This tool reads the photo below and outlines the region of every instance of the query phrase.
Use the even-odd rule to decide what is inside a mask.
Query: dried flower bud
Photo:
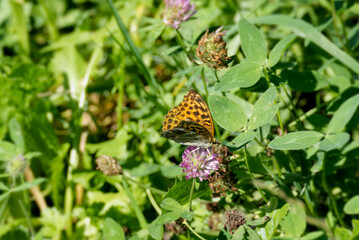
[[[190,4],[190,0],[164,0],[165,5],[165,9],[162,15],[164,23],[176,29],[178,29],[183,21],[185,21],[192,17],[196,12],[195,8],[195,4]]]
[[[7,162],[6,168],[6,172],[11,176],[17,177],[23,174],[27,166],[26,160],[24,155],[20,154],[18,155]]]
[[[224,228],[232,233],[233,233],[242,225],[246,223],[246,221],[244,217],[240,211],[235,209],[232,210],[225,213],[225,224]]]
[[[198,43],[197,52],[196,50],[197,55],[201,60],[205,64],[209,67],[216,69],[220,69],[223,68],[228,67],[228,63],[230,59],[227,54],[226,44],[222,37],[226,33],[221,31],[223,27],[219,27],[215,32],[208,34],[208,29],[202,37]]]
[[[104,155],[101,156],[96,159],[97,166],[98,165],[96,169],[100,170],[101,171],[106,175],[117,175],[122,173],[122,169],[120,165],[118,164],[117,164],[116,160],[108,156]]]

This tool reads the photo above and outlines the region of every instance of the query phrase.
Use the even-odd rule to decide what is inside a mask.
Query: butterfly
[[[179,105],[168,112],[164,119],[161,137],[167,138],[184,145],[196,146],[208,148],[217,142],[214,138],[214,128],[211,114],[207,105],[201,96],[195,90],[190,90]]]

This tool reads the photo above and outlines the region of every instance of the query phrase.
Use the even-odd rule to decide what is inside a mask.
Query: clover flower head
[[[191,4],[189,0],[164,0],[165,5],[165,9],[163,13],[163,20],[165,24],[177,29],[179,28],[181,23],[189,19],[196,13],[195,4]]]
[[[241,225],[246,224],[246,221],[244,216],[239,210],[235,209],[228,211],[225,214],[225,221],[224,228],[232,233],[234,233]]]
[[[180,165],[183,169],[183,172],[187,173],[186,179],[194,178],[198,178],[202,181],[208,179],[212,171],[218,170],[219,162],[218,153],[213,153],[210,148],[203,148],[194,146],[187,147],[182,156],[182,161]]]
[[[25,156],[22,154],[20,154],[16,156],[9,161],[8,162],[6,166],[6,170],[8,174],[12,176],[17,177],[23,174],[28,164],[27,164]]]
[[[197,52],[196,50],[197,55],[203,63],[210,67],[214,69],[220,69],[228,67],[228,63],[230,59],[227,54],[226,43],[223,39],[224,34],[225,36],[225,31],[222,31],[224,27],[219,27],[216,31],[209,34],[207,30],[198,43]]]
[[[117,175],[122,173],[122,169],[120,165],[116,162],[116,160],[110,157],[105,155],[100,155],[96,160],[97,165],[98,165],[96,169],[100,170],[101,171],[106,175]]]

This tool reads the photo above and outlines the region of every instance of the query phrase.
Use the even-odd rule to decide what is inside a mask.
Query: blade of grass
[[[147,222],[137,202],[132,193],[128,187],[128,185],[125,179],[122,180],[122,185],[126,192],[126,193],[130,200],[131,204],[131,206],[135,212],[137,218],[142,229],[147,229]],[[114,183],[117,190],[119,191],[123,190],[122,189],[119,183]]]
[[[23,4],[19,2],[15,1],[9,1],[11,8],[13,18],[14,22],[14,30],[15,28],[18,36],[18,40],[21,47],[28,56],[30,53],[30,49],[29,36],[27,28],[27,22],[26,15],[23,8]]]
[[[137,48],[133,42],[130,35],[120,17],[114,5],[113,4],[112,0],[107,0],[108,5],[109,5],[117,23],[123,35],[125,40],[135,57],[140,67],[143,71],[146,79],[148,83],[151,87],[151,91],[155,92],[156,93],[160,94],[164,93],[162,88],[156,81],[143,61],[141,56]]]
[[[296,19],[286,15],[272,15],[260,17],[256,18],[252,20],[253,23],[266,24],[273,24],[288,27],[293,30],[296,35],[303,38],[308,39],[330,55],[337,59],[349,68],[355,73],[359,74],[359,64],[356,60],[340,49],[321,33],[314,27],[310,24],[300,19]]]

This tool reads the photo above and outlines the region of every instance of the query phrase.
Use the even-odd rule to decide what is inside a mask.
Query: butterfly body
[[[209,147],[216,142],[214,135],[213,120],[207,105],[201,96],[195,90],[190,90],[183,100],[178,106],[169,111],[164,120],[161,136],[172,140],[180,144],[203,147]]]

